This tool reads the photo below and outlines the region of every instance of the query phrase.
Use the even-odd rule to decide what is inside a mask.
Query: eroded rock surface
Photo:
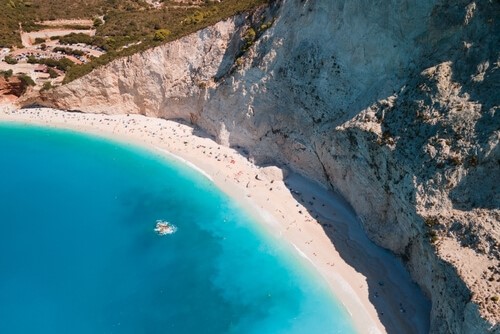
[[[431,331],[437,333],[469,333],[500,332],[500,253],[500,151],[499,147],[500,57],[499,1],[431,0],[410,1],[322,0],[311,1],[287,0],[279,1],[248,16],[238,16],[166,45],[116,61],[74,82],[46,93],[35,101],[43,105],[86,112],[139,113],[151,116],[191,121],[213,135],[223,144],[242,147],[259,164],[280,163],[342,193],[360,216],[369,237],[404,258],[413,277],[432,300]]]
[[[0,76],[0,102],[11,102],[15,101],[18,97],[22,95],[26,88],[22,81],[16,77],[8,77]]]

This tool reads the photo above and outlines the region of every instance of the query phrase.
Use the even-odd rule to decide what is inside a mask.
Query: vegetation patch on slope
[[[116,58],[133,54],[164,43],[174,40],[208,26],[233,15],[246,11],[265,3],[270,0],[231,0],[213,1],[209,0],[187,3],[182,1],[166,0],[155,2],[139,0],[39,0],[35,1],[17,0],[0,0],[3,9],[0,13],[0,47],[21,47],[20,30],[29,31],[43,29],[49,27],[43,22],[65,19],[91,19],[97,34],[92,37],[82,34],[75,34],[61,38],[68,45],[83,43],[96,46],[106,51],[105,54],[85,64],[72,66],[68,69],[64,82],[68,82],[87,74],[95,68],[107,63]],[[57,28],[69,28],[63,24]],[[50,28],[56,27],[51,24]]]

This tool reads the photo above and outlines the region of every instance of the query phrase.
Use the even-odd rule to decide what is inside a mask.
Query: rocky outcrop
[[[499,3],[494,1],[436,0],[369,1],[363,0],[278,1],[247,16],[238,16],[166,45],[116,61],[72,83],[43,94],[36,102],[43,105],[86,112],[137,113],[158,117],[187,119],[213,135],[223,144],[242,147],[259,164],[281,163],[341,193],[352,205],[360,217],[369,236],[378,243],[403,257],[413,277],[432,300],[431,331],[437,333],[469,333],[500,332],[500,253],[500,198],[498,187],[500,183],[499,56]]]
[[[15,101],[18,97],[22,95],[26,88],[22,81],[16,77],[8,77],[0,76],[0,102],[9,102]]]

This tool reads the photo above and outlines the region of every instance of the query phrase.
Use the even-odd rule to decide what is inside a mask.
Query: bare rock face
[[[435,333],[471,333],[500,332],[500,191],[500,122],[499,118],[500,66],[500,5],[498,1],[442,0],[385,0],[376,2],[364,0],[277,1],[247,16],[238,16],[166,45],[116,61],[72,83],[43,94],[36,103],[59,108],[108,113],[136,113],[165,118],[182,118],[200,126],[223,144],[241,147],[259,164],[281,163],[341,193],[353,206],[373,240],[404,258],[413,277],[432,300],[431,331]]]
[[[233,64],[235,51],[231,45],[232,39],[241,39],[235,33],[238,25],[243,25],[243,18],[235,18],[220,23],[162,47],[158,47],[129,57],[116,60],[107,66],[96,69],[93,73],[70,84],[61,87],[52,92],[42,95],[42,103],[57,104],[60,108],[71,109],[81,109],[88,112],[105,113],[138,113],[151,116],[174,118],[189,118],[190,111],[200,110],[205,100],[205,87],[210,86],[218,72]]]
[[[18,77],[13,77],[7,78],[3,76],[0,76],[0,102],[4,102],[15,101],[18,97],[22,95],[26,88],[22,81]]]

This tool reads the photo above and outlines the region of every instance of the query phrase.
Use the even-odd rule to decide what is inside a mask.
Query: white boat
[[[156,222],[156,226],[154,230],[159,235],[166,235],[175,233],[177,231],[177,227],[174,225],[168,222],[161,220],[157,220]]]

